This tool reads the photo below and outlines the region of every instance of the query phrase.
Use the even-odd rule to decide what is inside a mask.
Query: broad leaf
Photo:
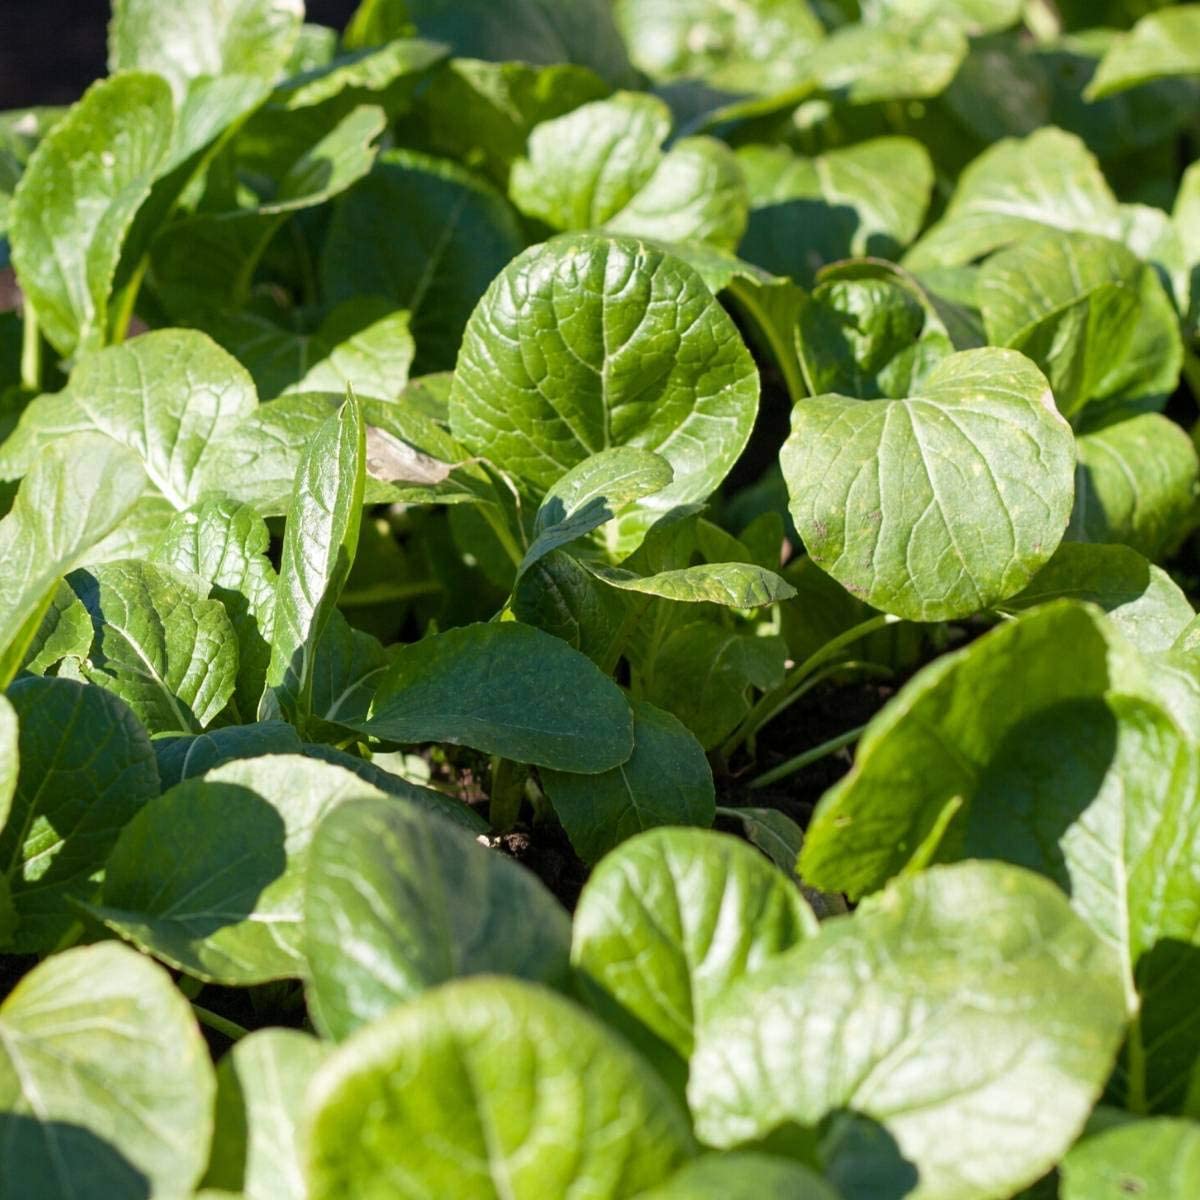
[[[86,677],[124,700],[153,734],[187,734],[199,732],[217,718],[233,695],[238,667],[238,650],[234,630],[222,602],[209,598],[209,584],[198,576],[134,559],[73,571],[67,580],[91,616],[96,638],[85,671]]]
[[[990,862],[930,870],[897,884],[850,916],[826,923],[818,937],[781,956],[725,993],[701,1025],[688,1095],[701,1140],[726,1148],[757,1140],[786,1122],[809,1128],[835,1112],[857,1113],[880,1122],[918,1174],[913,1200],[977,1200],[1012,1193],[1046,1173],[1075,1140],[1100,1092],[1125,1026],[1125,1000],[1112,954],[1073,912],[1056,886],[1028,872]],[[1054,1096],[1049,1108],[1035,1097]]]
[[[1117,37],[1109,48],[1085,93],[1087,99],[1100,99],[1153,80],[1179,75],[1200,76],[1200,5],[1184,4],[1162,12],[1149,13],[1128,32]]]
[[[513,1200],[547,1200],[575,1193],[606,1200],[635,1195],[667,1178],[693,1151],[686,1117],[654,1072],[617,1038],[569,1002],[541,988],[513,980],[489,979],[448,984],[392,1011],[341,1046],[315,1076],[310,1092],[309,1200],[394,1200],[393,1180],[400,1176],[425,1194],[470,1199],[504,1195]]]
[[[682,138],[663,153],[661,146],[671,132],[670,111],[656,96],[621,91],[609,99],[598,100],[536,127],[529,135],[526,156],[513,163],[508,194],[522,212],[559,231],[596,228],[671,242],[695,239],[733,252],[745,231],[748,197],[738,162],[725,144],[708,137]]]
[[[0,451],[0,473],[9,479],[25,474],[42,448],[74,432],[102,433],[138,454],[148,478],[176,509],[186,508],[199,498],[214,445],[258,406],[254,385],[244,368],[203,334],[181,329],[154,332],[85,358],[72,373],[67,389],[37,398],[25,409],[19,426]]]
[[[751,203],[750,222],[739,252],[745,259],[771,271],[807,283],[828,263],[854,256],[894,257],[915,239],[921,227],[933,185],[933,165],[923,145],[909,138],[889,137],[873,139],[811,158],[800,157],[783,146],[751,146],[740,151],[737,157],[746,174]]]
[[[51,601],[27,649],[20,671],[41,676],[68,656],[82,660],[87,657],[92,645],[94,631],[87,611],[67,583],[63,580],[54,590]]]
[[[218,1067],[213,1145],[204,1183],[239,1190],[246,1200],[307,1200],[307,1189],[303,1175],[304,1140],[301,1128],[305,1090],[312,1076],[329,1054],[326,1046],[301,1031],[274,1028],[257,1031],[234,1045]]]
[[[601,862],[585,886],[575,917],[572,958],[598,991],[596,1003],[644,1042],[648,1031],[679,1058],[676,1070],[688,1061],[714,1006],[730,987],[817,932],[817,921],[795,886],[754,850],[730,836],[695,830],[667,829],[646,833],[625,843]]]
[[[6,582],[0,594],[0,683],[7,683],[20,666],[54,598],[59,578],[69,572],[97,542],[115,528],[137,503],[146,481],[135,456],[109,439],[95,435],[78,435],[57,440],[34,461],[18,492],[10,512],[0,523],[0,577]]]
[[[763,1200],[767,1197],[791,1200],[838,1200],[837,1194],[809,1168],[782,1158],[761,1154],[710,1154],[690,1163],[665,1183],[643,1194],[639,1200]]]
[[[536,629],[517,623],[474,625],[448,631],[398,649],[379,685],[367,720],[351,723],[357,731],[383,740],[402,743],[438,741],[467,746],[519,762],[589,774],[603,772],[627,760],[633,749],[633,717],[620,690],[578,651]]]
[[[813,560],[848,589],[875,607],[909,619],[931,621],[971,615],[1019,591],[1051,557],[1067,525],[1073,493],[1075,443],[1066,421],[1058,414],[1044,377],[1030,361],[1014,351],[984,349],[959,353],[944,359],[926,378],[920,394],[906,399],[864,402],[835,394],[803,400],[792,411],[792,431],[780,458],[791,499],[790,512]],[[969,529],[960,522],[962,512],[973,513]]]
[[[1125,1120],[1106,1130],[1085,1137],[1068,1153],[1061,1166],[1061,1200],[1127,1200],[1129,1196],[1161,1197],[1165,1200],[1183,1200],[1200,1189],[1200,1124],[1180,1119],[1159,1118],[1151,1120]]]
[[[632,756],[618,767],[598,775],[577,775],[543,769],[540,780],[575,850],[585,862],[593,863],[630,836],[659,825],[711,825],[715,815],[715,796],[711,770],[700,743],[674,716],[644,701],[634,701],[634,747]]]
[[[7,693],[20,723],[19,757],[20,770],[9,816],[0,833],[0,873],[7,878],[11,900],[20,925],[9,949],[19,953],[51,951],[78,918],[69,901],[89,897],[121,830],[161,788],[154,752],[146,732],[126,705],[103,689],[63,678],[18,680]]]
[[[124,241],[157,176],[166,167],[174,129],[172,93],[161,76],[130,70],[95,84],[35,150],[15,194],[11,215],[13,258],[24,294],[31,299],[46,337],[64,357],[99,348],[108,342],[109,299]]]
[[[206,1163],[212,1128],[213,1074],[206,1047],[187,1003],[160,967],[117,943],[68,950],[40,964],[19,982],[0,1008],[0,1140],[7,1149],[0,1163],[0,1194],[66,1200],[90,1194],[110,1200],[169,1200],[197,1182]]]
[[[450,397],[451,431],[471,452],[486,456],[534,492],[543,493],[565,472],[599,450],[628,445],[660,453],[674,469],[674,482],[655,497],[654,508],[665,508],[706,498],[722,480],[747,442],[757,408],[758,382],[754,365],[734,326],[695,272],[676,258],[628,239],[568,234],[524,253],[495,280],[468,323]]]
[[[309,1005],[314,1020],[325,1035],[340,1039],[422,992],[457,977],[480,974],[512,976],[560,987],[567,983],[570,948],[569,920],[564,910],[534,875],[447,823],[390,799],[347,805],[323,822],[314,843],[308,871],[304,913]]]
[[[353,563],[360,527],[365,474],[365,434],[360,405],[352,398],[318,428],[297,471],[285,535],[277,587],[270,663],[267,671],[268,698],[290,720],[303,726],[311,712],[314,664],[319,643]]]
[[[643,576],[622,567],[584,565],[591,575],[610,587],[677,602],[718,604],[725,607],[749,609],[789,599],[795,594],[794,589],[776,573],[754,564],[738,562],[716,562],[669,570]]]
[[[1126,546],[1063,542],[1049,562],[1021,592],[1002,603],[1006,611],[1020,611],[1064,597],[1098,605],[1129,640],[1143,652],[1165,652],[1172,647],[1196,614],[1186,596],[1167,573]]]
[[[294,727],[284,722],[263,721],[247,725],[231,725],[215,728],[205,733],[180,737],[160,737],[155,739],[153,747],[163,791],[187,779],[201,775],[228,762],[272,754],[301,754],[305,750]]]
[[[123,831],[109,860],[100,902],[89,909],[108,926],[149,953],[195,977],[235,986],[303,976],[303,889],[312,838],[322,816],[346,800],[379,797],[378,791],[344,770],[300,756],[272,755],[225,764],[199,779],[186,780],[146,805]]]

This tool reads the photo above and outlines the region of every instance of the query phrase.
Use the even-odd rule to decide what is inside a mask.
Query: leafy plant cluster
[[[301,0],[114,0],[107,76],[70,108],[0,114],[0,233],[22,300],[0,320],[0,1198],[244,1200],[717,1200],[1109,1200],[1200,1196],[1200,620],[1194,612],[1200,462],[1192,439],[1200,300],[1200,6],[1128,0],[365,0],[343,34],[305,22]],[[583,892],[513,861],[513,832],[569,846]],[[853,765],[806,814],[806,769],[857,742]],[[864,728],[842,718],[848,697],[890,698]],[[803,716],[826,711],[838,726],[816,746]]]

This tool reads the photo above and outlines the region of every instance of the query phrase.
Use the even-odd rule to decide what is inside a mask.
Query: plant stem
[[[743,310],[760,332],[784,378],[789,395],[793,405],[810,394],[800,371],[797,353],[781,337],[776,325],[755,298],[753,288],[743,285],[736,279],[730,283],[729,290]]]
[[[719,749],[727,760],[738,747],[798,697],[792,695],[817,670],[850,646],[877,630],[898,622],[899,618],[888,614],[878,614],[836,636],[790,671],[781,686],[764,694],[734,732]]]
[[[238,1024],[192,1001],[191,1006],[200,1023],[235,1042],[248,1035],[250,1031]]]
[[[21,385],[24,390],[35,394],[41,392],[42,361],[40,324],[32,301],[26,296],[23,300],[22,345],[20,370],[21,374]]]
[[[807,750],[759,776],[749,783],[748,787],[753,790],[763,788],[780,779],[797,772],[811,764],[857,741],[868,726],[864,725],[856,727]]]
[[[491,786],[489,796],[489,822],[495,832],[501,833],[513,828],[517,822],[523,797],[522,781],[517,772],[517,765],[510,760],[496,756],[493,760]]]

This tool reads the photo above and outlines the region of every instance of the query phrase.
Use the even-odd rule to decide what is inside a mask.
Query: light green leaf
[[[151,333],[84,358],[72,373],[67,387],[59,393],[39,397],[26,408],[17,429],[0,450],[0,473],[9,479],[23,475],[44,447],[71,433],[92,432],[104,434],[138,454],[148,478],[176,509],[186,508],[199,498],[214,445],[258,406],[254,385],[245,368],[203,334],[186,330],[165,330]]]
[[[752,690],[767,691],[783,682],[786,647],[780,637],[759,637],[751,632],[725,628],[705,621],[694,621],[673,629],[660,645],[653,648],[653,672],[644,698],[675,715],[694,734],[706,750],[713,748],[727,736],[750,711]]]
[[[876,717],[861,740],[852,772],[823,796],[807,832],[800,863],[801,874],[812,886],[857,896],[876,889],[909,866],[915,870],[934,855],[960,855],[976,797],[988,789],[994,773],[1003,771],[1019,740],[1019,731],[1037,727],[1063,737],[1076,705],[1096,704],[1112,690],[1145,698],[1163,708],[1185,729],[1194,729],[1194,700],[1176,694],[1176,681],[1162,659],[1142,659],[1096,609],[1071,601],[1056,601],[997,628],[961,651],[942,657],[918,674]],[[1010,815],[1023,803],[1020,792],[1008,793],[1003,806]],[[1073,670],[1062,671],[1060,647],[1070,645]]]
[[[378,687],[369,718],[351,725],[361,733],[396,743],[435,741],[464,745],[519,762],[588,774],[603,772],[627,760],[633,749],[633,717],[620,689],[579,652],[539,630],[513,622],[458,627],[399,648]]]
[[[224,499],[210,499],[178,514],[171,522],[153,556],[154,561],[198,576],[212,584],[211,595],[223,603],[236,634],[238,647],[238,676],[235,700],[240,715],[251,719],[261,697],[270,656],[277,577],[268,557],[269,535],[266,525],[251,506]]]
[[[394,1200],[396,1178],[424,1194],[467,1200],[563,1200],[574,1194],[609,1200],[635,1196],[667,1178],[693,1152],[687,1119],[656,1074],[624,1044],[577,1007],[542,988],[514,980],[488,979],[450,983],[394,1010],[344,1043],[318,1072],[309,1091],[310,1131],[308,1176],[311,1200]]]
[[[340,1039],[436,985],[467,975],[513,976],[558,987],[566,986],[569,972],[570,921],[562,907],[532,873],[478,843],[469,833],[390,798],[347,805],[323,822],[315,840],[308,871],[304,913],[309,1006],[314,1020],[324,1034]]]
[[[1047,227],[1061,230],[1085,232],[1116,239],[1121,236],[1117,203],[1097,162],[1080,139],[1057,128],[1045,128],[1023,139],[1005,138],[986,149],[963,173],[945,214],[906,255],[905,264],[914,270],[968,263],[998,248]]]
[[[204,1169],[212,1130],[213,1073],[206,1047],[188,1005],[161,968],[121,945],[110,942],[57,954],[24,976],[0,1008],[0,1138],[7,1150],[0,1162],[0,1194],[65,1200],[90,1194],[113,1200],[171,1200],[196,1183]]]
[[[526,244],[512,208],[491,186],[455,163],[406,150],[388,150],[380,158],[373,171],[336,204],[319,266],[326,295],[339,302],[366,295],[381,297],[408,312],[417,349],[417,373],[453,368],[466,321],[490,282]]]
[[[702,747],[677,718],[642,700],[632,704],[634,716],[634,748],[632,756],[622,765],[598,775],[579,775],[543,769],[540,780],[576,852],[586,863],[594,863],[627,838],[658,825],[711,825],[716,811],[712,773]]]
[[[757,408],[758,382],[754,364],[731,321],[691,267],[665,253],[624,238],[566,234],[523,254],[495,280],[468,323],[450,395],[451,431],[471,452],[486,456],[532,491],[543,493],[566,471],[598,451],[626,444],[660,453],[674,469],[674,482],[654,498],[655,509],[705,499],[723,479],[748,440]]]
[[[722,996],[700,1028],[688,1094],[699,1138],[722,1149],[756,1140],[786,1122],[809,1128],[839,1109],[880,1121],[918,1176],[906,1195],[915,1200],[977,1200],[1011,1194],[1050,1170],[1079,1134],[1108,1074],[1126,1019],[1124,995],[1111,953],[1073,912],[1056,886],[1028,872],[993,862],[936,868],[902,881],[849,916],[824,924],[820,936],[777,958]]]
[[[1021,592],[1002,603],[1003,610],[1019,612],[1062,597],[1099,605],[1129,640],[1143,652],[1159,653],[1169,650],[1196,615],[1184,593],[1165,571],[1150,563],[1137,552],[1124,546],[1063,542],[1048,563]]]
[[[1066,525],[1072,500],[1075,446],[1070,429],[1055,407],[1044,377],[1030,361],[1014,351],[983,349],[949,355],[926,377],[921,393],[908,399],[865,402],[833,394],[801,401],[792,411],[792,433],[780,454],[793,518],[812,558],[852,593],[878,608],[912,620],[942,620],[974,614],[1019,591],[1053,555]],[[973,513],[969,529],[960,522],[962,512]]]
[[[134,69],[161,74],[171,85],[177,100],[181,101],[194,81],[205,77],[236,75],[259,78],[273,84],[287,63],[300,32],[304,9],[302,0],[190,0],[184,7],[167,0],[113,0],[113,18],[109,28],[109,65],[112,72]]]
[[[227,763],[198,779],[188,779],[147,804],[124,829],[110,857],[100,902],[88,910],[141,949],[197,978],[237,987],[306,974],[303,950],[303,891],[312,838],[323,816],[347,800],[380,797],[379,792],[347,771],[297,755],[273,755]]]
[[[532,542],[518,568],[518,577],[553,550],[575,541],[614,518],[619,510],[636,501],[655,494],[672,483],[673,472],[666,460],[657,454],[627,446],[598,452],[575,466],[553,484],[544,496],[535,516]]]
[[[8,949],[16,953],[49,952],[78,919],[70,904],[71,898],[88,898],[120,831],[161,788],[154,752],[145,729],[121,701],[102,689],[65,679],[19,679],[7,693],[20,726],[19,756],[20,770],[9,816],[0,833],[0,874],[6,876],[19,927]]]
[[[837,1194],[810,1169],[795,1162],[763,1154],[709,1154],[687,1165],[667,1182],[641,1195],[640,1200],[776,1200],[838,1200]]]
[[[277,91],[273,103],[288,111],[327,105],[334,101],[339,112],[367,103],[380,104],[390,116],[407,110],[412,98],[411,94],[425,78],[429,70],[445,59],[448,48],[439,44],[411,38],[400,38],[375,48],[339,56],[311,71],[297,74],[283,83]]]
[[[285,534],[276,596],[274,630],[267,684],[276,706],[293,722],[303,724],[311,712],[314,665],[318,646],[352,565],[358,541],[365,476],[365,433],[360,406],[353,397],[319,427],[298,469]]]
[[[786,600],[795,595],[795,589],[775,573],[755,564],[739,562],[704,563],[644,576],[624,568],[599,566],[584,562],[584,566],[593,577],[614,588],[678,602],[713,603],[727,607],[749,609]]]
[[[221,601],[209,598],[208,582],[182,571],[133,559],[74,571],[67,580],[91,616],[96,638],[85,672],[87,678],[122,698],[153,734],[190,734],[205,728],[221,713],[233,694],[239,664],[235,632]]]
[[[647,1031],[687,1063],[714,1005],[740,978],[760,970],[776,956],[817,933],[817,921],[795,886],[754,850],[732,837],[699,830],[661,829],[628,840],[599,864],[583,890],[575,915],[572,958],[594,986],[597,1005],[645,1043]]]
[[[863,0],[861,7],[864,21],[879,23],[899,19],[914,20],[939,15],[958,24],[972,37],[999,32],[1016,24],[1022,16],[1022,0]]]
[[[310,1079],[328,1056],[328,1048],[311,1036],[296,1030],[274,1028],[259,1030],[234,1044],[217,1069],[216,1119],[212,1150],[204,1183],[239,1190],[246,1200],[307,1200],[307,1189],[303,1175],[304,1140],[301,1128],[305,1092]]]
[[[65,581],[59,583],[53,593],[51,601],[27,649],[20,671],[35,675],[42,675],[66,657],[86,658],[92,645],[93,631],[90,616]]]
[[[9,817],[18,780],[19,729],[17,714],[10,701],[0,693],[0,831]]]
[[[1168,10],[1146,14],[1130,31],[1119,36],[1112,43],[1084,94],[1087,99],[1096,100],[1154,80],[1167,77],[1200,75],[1200,5],[1183,4]]]
[[[1157,413],[1145,413],[1084,433],[1078,440],[1074,506],[1066,536],[1069,540],[1125,544],[1152,560],[1160,560],[1175,550],[1197,521],[1196,501],[1200,491],[1200,460],[1191,439],[1176,423]]]
[[[6,583],[0,594],[0,685],[8,682],[19,668],[48,608],[52,605],[59,578],[69,571],[134,508],[147,482],[135,455],[105,437],[84,434],[64,437],[45,449],[32,464],[7,515],[0,523],[0,576]]]
[[[744,258],[779,275],[787,275],[807,284],[825,264],[854,256],[894,257],[918,235],[930,200],[934,167],[924,146],[910,138],[884,136],[810,158],[800,157],[784,146],[751,146],[740,150],[737,157],[746,174],[751,203],[750,222],[739,252]]]
[[[63,356],[96,349],[107,343],[108,303],[125,239],[158,174],[165,168],[175,126],[171,90],[161,77],[141,72],[126,72],[94,84],[68,115],[55,125],[34,152],[14,195],[10,224],[13,258],[23,291],[32,302],[46,337]]]
[[[153,744],[163,791],[187,779],[201,775],[228,762],[272,754],[301,754],[304,748],[294,728],[286,722],[269,722],[224,726],[205,733],[190,736],[156,738]]]
[[[1200,1189],[1200,1124],[1180,1119],[1159,1118],[1150,1120],[1130,1120],[1083,1139],[1069,1152],[1061,1166],[1063,1200],[1127,1200],[1129,1196],[1171,1200],[1186,1200]]]
[[[1069,418],[1099,394],[1104,378],[1120,366],[1130,349],[1143,267],[1135,255],[1109,239],[1086,234],[1041,230],[991,257],[979,273],[976,293],[990,344],[1018,349],[1037,364],[1049,381],[1058,410]]]
[[[708,137],[682,138],[664,152],[661,147],[671,131],[670,111],[660,99],[640,93],[620,92],[608,99],[594,101],[536,127],[529,135],[526,156],[514,162],[509,183],[509,196],[522,212],[560,231],[596,228],[671,242],[695,239],[731,251],[736,248],[746,227],[747,199],[745,183],[735,157],[723,143]]]

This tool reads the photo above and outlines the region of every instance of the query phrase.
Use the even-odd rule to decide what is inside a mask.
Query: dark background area
[[[0,109],[72,103],[92,81],[106,74],[106,30],[110,9],[108,0],[0,0]],[[341,28],[356,6],[356,0],[309,0],[307,20]]]

